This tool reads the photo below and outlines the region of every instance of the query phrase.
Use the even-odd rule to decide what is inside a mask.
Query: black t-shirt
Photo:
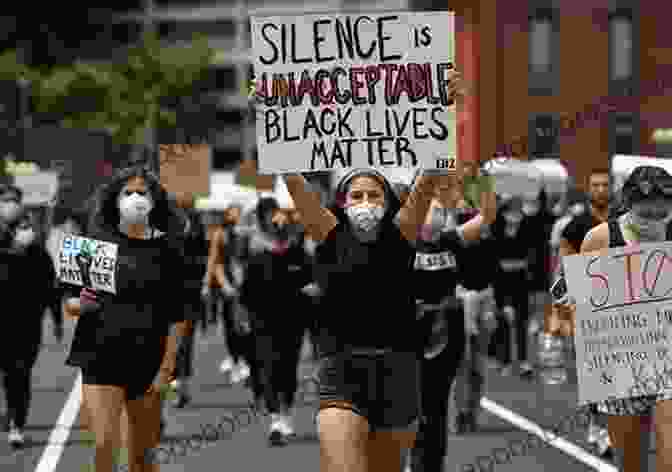
[[[588,211],[575,216],[565,228],[560,236],[568,241],[576,252],[580,252],[581,245],[585,237],[590,230],[601,223],[601,222],[593,217],[592,212]]]
[[[185,320],[184,304],[186,299],[182,276],[186,273],[182,247],[179,242],[164,236],[152,239],[132,239],[117,231],[97,231],[87,237],[118,244],[116,274],[116,294],[98,293],[103,307],[100,313],[85,314],[78,319],[69,356],[66,363],[75,366],[98,366],[102,369],[119,368],[125,361],[131,366],[138,363],[160,361],[161,340],[168,334],[169,324]],[[79,287],[72,292],[79,293]]]
[[[451,230],[442,233],[437,241],[418,241],[414,264],[415,295],[420,300],[430,303],[437,303],[449,295],[453,296],[458,282],[459,272],[459,264],[458,259],[464,247],[456,230]]]
[[[5,322],[11,326],[13,335],[18,336],[18,342],[12,343],[11,338],[7,338],[3,344],[14,349],[21,347],[22,343],[26,345],[39,344],[43,317],[45,310],[51,303],[56,295],[54,288],[55,277],[52,259],[41,245],[33,244],[23,252],[16,252],[6,249],[0,249],[0,285],[3,296],[3,313],[5,317]]]
[[[345,222],[340,222],[329,234],[326,240],[316,250],[316,280],[323,292],[317,321],[318,331],[318,350],[321,356],[343,352],[351,348],[391,349],[400,352],[418,352],[419,342],[415,320],[415,308],[413,270],[415,248],[404,239],[396,224],[389,222],[382,228],[381,237],[378,241],[370,243],[361,242],[353,236]]]
[[[460,274],[460,283],[466,290],[482,290],[494,285],[498,268],[497,249],[496,242],[492,236],[488,234],[477,241],[468,243],[462,248],[461,255],[459,262]]]
[[[303,237],[291,242],[285,250],[275,243],[261,235],[254,236],[242,239],[240,243],[244,245],[242,255],[247,262],[245,276],[241,289],[240,301],[253,311],[256,317],[270,321],[274,319],[282,321],[283,317],[282,313],[297,307],[295,303],[301,293],[301,289],[313,280],[312,263],[304,248]],[[264,238],[259,244],[255,243],[254,238]]]

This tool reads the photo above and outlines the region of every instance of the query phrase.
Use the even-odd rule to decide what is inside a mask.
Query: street
[[[585,421],[561,421],[575,413],[576,395],[571,385],[545,386],[530,383],[514,377],[503,377],[492,370],[489,375],[480,431],[474,434],[459,436],[450,434],[445,471],[529,471],[574,472],[596,470],[608,472],[616,470],[593,456],[585,442]],[[66,339],[60,346],[52,336],[51,319],[45,320],[45,342],[33,374],[33,402],[26,433],[28,442],[23,450],[13,453],[5,441],[0,444],[0,468],[4,471],[66,472],[83,471],[84,465],[90,463],[94,453],[77,427],[78,395],[70,395],[77,376],[74,370],[64,365],[67,344],[72,336],[74,324],[66,321]],[[314,391],[299,395],[295,421],[297,437],[288,447],[272,448],[266,444],[266,419],[254,420],[250,426],[238,427],[229,435],[176,459],[177,463],[162,465],[161,470],[166,472],[191,471],[263,471],[286,472],[319,470],[319,452],[317,438],[312,419],[316,399]],[[248,409],[251,395],[242,385],[231,386],[217,368],[225,354],[220,327],[212,327],[205,336],[198,332],[192,403],[182,410],[169,409],[165,443],[201,433],[200,425],[213,425],[225,414]],[[532,440],[529,433],[539,427],[549,430],[558,427],[559,438],[546,445],[540,440]],[[306,354],[300,369],[300,376],[309,376],[313,367]],[[653,450],[650,455],[650,471],[655,471]],[[71,430],[68,425],[70,415],[75,420]],[[243,413],[242,422],[248,422]],[[540,436],[549,438],[549,432]]]

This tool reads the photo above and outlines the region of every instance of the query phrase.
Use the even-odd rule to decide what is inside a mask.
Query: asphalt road
[[[522,471],[574,472],[611,469],[588,466],[584,461],[591,460],[590,448],[582,441],[585,435],[581,425],[559,427],[566,442],[559,440],[550,445],[528,439],[531,435],[523,429],[537,425],[550,430],[575,411],[576,400],[575,385],[544,386],[512,377],[502,377],[492,369],[488,377],[485,407],[480,418],[480,432],[468,435],[449,435],[445,472],[474,470],[505,472]],[[25,449],[13,452],[5,440],[0,441],[0,470],[10,472],[80,472],[94,456],[75,420],[72,429],[58,424],[76,379],[76,371],[64,365],[67,344],[72,336],[73,324],[67,324],[65,344],[60,345],[53,338],[49,319],[45,323],[45,342],[33,374],[33,403],[26,432],[28,439]],[[287,447],[273,449],[266,444],[267,421],[262,418],[245,427],[239,427],[231,434],[177,459],[178,463],[161,466],[162,472],[230,470],[244,472],[271,471],[276,472],[319,471],[319,452],[317,438],[312,420],[316,397],[308,390],[299,403],[296,413],[297,438]],[[247,409],[252,395],[243,386],[231,386],[217,368],[225,353],[220,329],[212,327],[206,335],[198,335],[192,403],[182,410],[169,410],[165,443],[199,433],[199,425],[214,424],[224,415]],[[309,375],[313,367],[307,357],[300,367],[300,376]],[[516,457],[508,459],[505,450],[512,443]],[[4,392],[0,392],[0,405],[4,405]],[[500,465],[487,457],[497,457]],[[525,441],[532,446],[524,451]],[[241,415],[242,422],[247,423],[246,415]],[[651,460],[650,472],[656,470]],[[477,464],[475,469],[463,464]],[[59,451],[58,442],[65,446]]]

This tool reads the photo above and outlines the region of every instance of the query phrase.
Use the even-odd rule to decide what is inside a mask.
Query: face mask
[[[365,204],[363,205],[351,206],[346,209],[347,216],[354,227],[364,232],[368,232],[377,227],[380,223],[384,215],[384,207],[377,205],[373,205]]]
[[[456,218],[454,212],[450,209],[438,208],[434,208],[431,216],[430,225],[431,230],[433,235],[437,235],[441,232],[450,230],[456,228]]]
[[[153,202],[146,196],[141,195],[134,193],[128,196],[123,196],[119,201],[119,209],[121,218],[124,222],[131,223],[144,223],[147,221],[149,214],[153,208]]]
[[[24,248],[32,244],[35,239],[35,234],[32,228],[23,229],[17,230],[14,239],[15,244],[20,247]]]
[[[0,219],[5,220],[11,220],[15,218],[19,211],[21,207],[19,204],[13,201],[9,201],[0,203]]]
[[[520,212],[513,211],[511,212],[505,212],[504,217],[505,221],[509,224],[514,224],[512,225],[520,224],[522,220],[524,215]]]

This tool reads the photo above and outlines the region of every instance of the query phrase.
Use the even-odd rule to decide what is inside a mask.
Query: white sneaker
[[[291,414],[282,414],[280,421],[279,426],[281,430],[285,436],[294,436],[295,434],[293,418]]]
[[[271,446],[283,446],[287,444],[285,432],[286,425],[284,424],[283,419],[281,415],[272,413],[271,416],[271,423],[269,431],[268,439]]]
[[[23,446],[25,441],[24,436],[21,430],[12,423],[10,425],[8,436],[8,441],[13,448],[19,448]]]
[[[596,444],[600,436],[601,430],[601,429],[598,425],[594,424],[593,425],[592,421],[588,428],[586,440],[589,444]]]
[[[231,379],[232,383],[240,383],[246,380],[250,375],[250,369],[248,365],[243,361],[239,361],[235,366],[231,373]]]
[[[234,367],[233,359],[230,356],[222,361],[219,368],[221,373],[226,374],[230,374]]]

